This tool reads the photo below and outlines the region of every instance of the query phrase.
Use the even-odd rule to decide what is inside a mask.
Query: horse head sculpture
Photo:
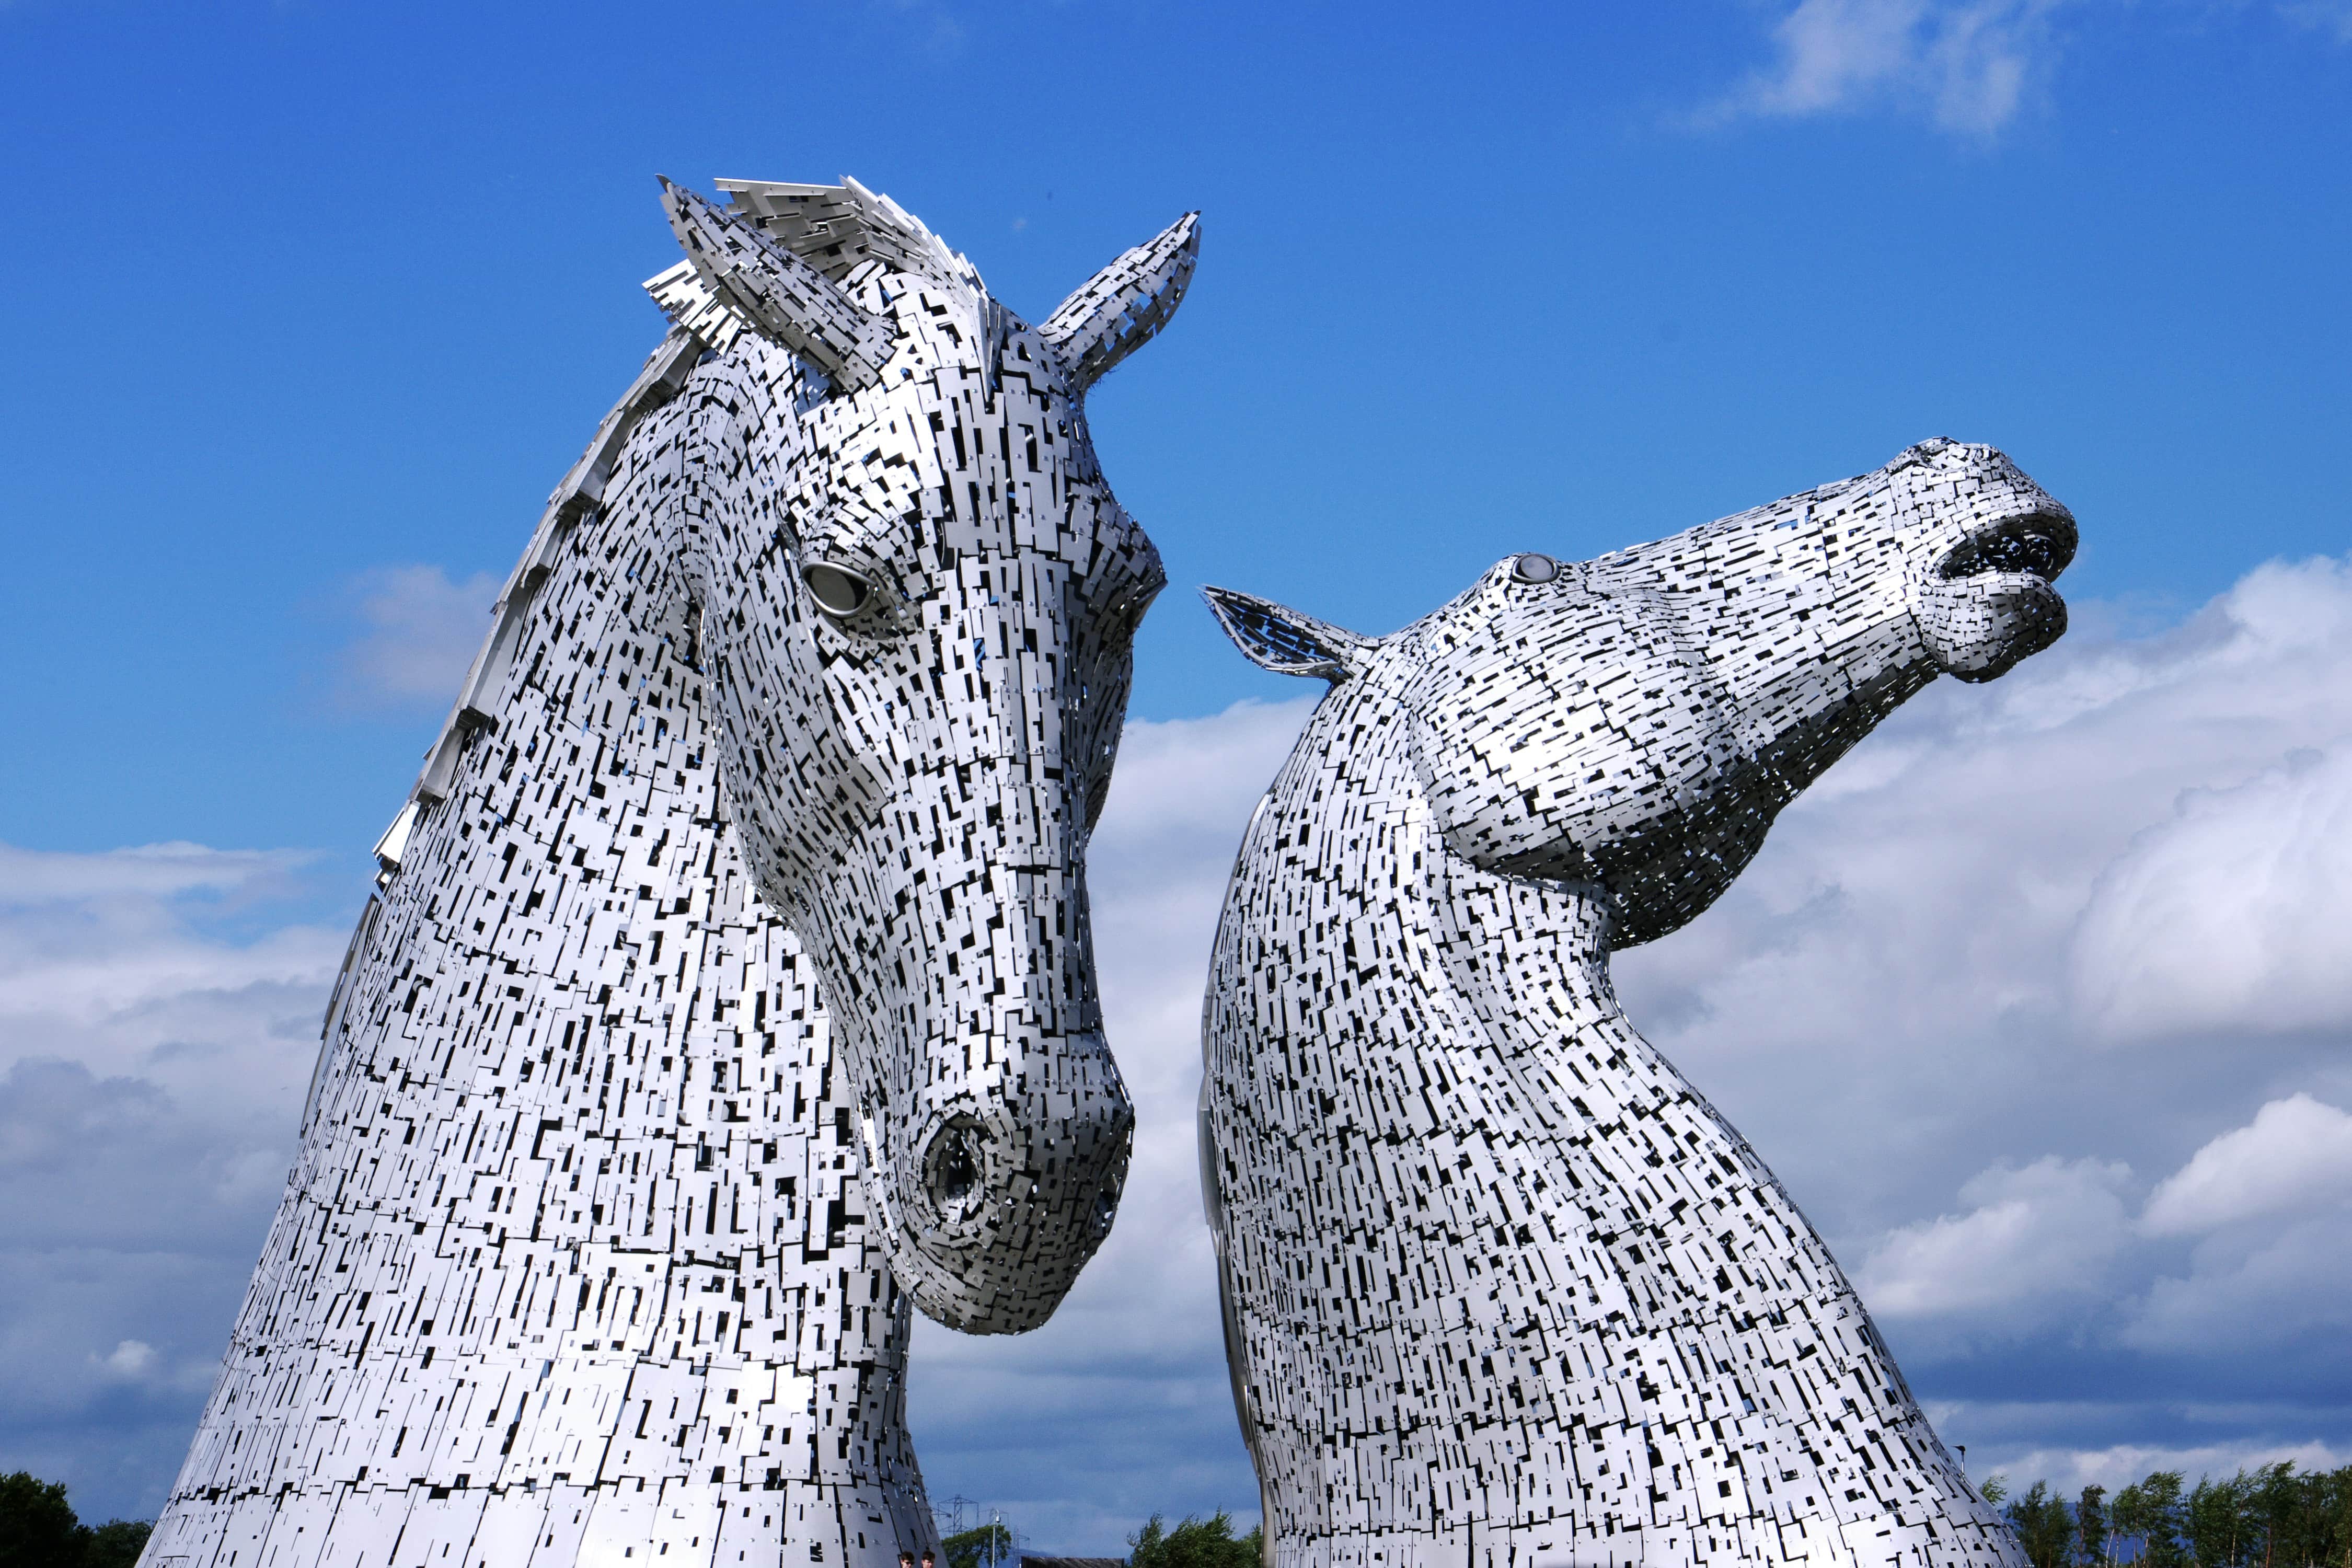
[[[1333,682],[1244,835],[1219,927],[1203,1024],[1202,1152],[1237,1406],[1263,1489],[1269,1568],[1373,1568],[1402,1563],[1617,1568],[1733,1562],[1885,1568],[2024,1568],[2012,1536],[1940,1445],[1837,1262],[1750,1146],[1626,1021],[1610,984],[1610,953],[1678,928],[1714,900],[1756,853],[1777,813],[1900,703],[1941,674],[1989,680],[2062,634],[2065,609],[2051,584],[2076,546],[2072,516],[1992,448],[1931,440],[1877,471],[1579,564],[1526,553],[1501,561],[1455,600],[1389,637],[1363,637],[1248,595],[1207,593],[1242,651],[1265,668]]]
[[[2063,635],[2067,614],[2051,582],[2072,559],[2078,537],[2072,515],[1994,448],[1937,438],[1910,447],[1885,468],[1579,564],[1529,553],[1501,561],[1455,601],[1391,638],[1368,639],[1244,595],[1211,589],[1211,604],[1245,654],[1270,669],[1343,679],[1379,669],[1411,720],[1416,765],[1446,843],[1474,865],[1508,875],[1601,882],[1614,905],[1614,946],[1632,946],[1675,930],[1710,904],[1755,855],[1776,813],[1888,713],[1939,674],[1988,681]]]
[[[1100,1240],[1117,1200],[1131,1115],[1102,1037],[1087,924],[1084,853],[1119,733],[1134,626],[1161,578],[1150,544],[1102,483],[1082,416],[1086,388],[1168,320],[1194,263],[1192,219],[1120,258],[1034,331],[993,301],[971,267],[892,204],[850,182],[841,186],[734,184],[735,213],[665,186],[687,258],[648,285],[674,325],[550,499],[409,799],[376,848],[382,869],[330,1000],[296,1163],[203,1419],[148,1552],[164,1563],[299,1559],[327,1568],[403,1561],[886,1565],[939,1542],[904,1415],[911,1301],[958,1328],[1010,1332],[1043,1321]]]
[[[1103,479],[1084,418],[1087,388],[1167,321],[1189,282],[1198,248],[1192,215],[1112,263],[1034,328],[993,300],[974,268],[900,209],[860,188],[729,183],[742,210],[730,212],[665,181],[664,200],[688,259],[651,286],[672,317],[719,346],[677,399],[665,478],[720,731],[720,770],[757,885],[811,950],[860,1102],[868,1192],[895,1271],[927,1313],[967,1331],[1017,1331],[1044,1321],[1109,1229],[1126,1168],[1133,1112],[1102,1033],[1084,871],[1087,839],[1106,797],[1130,681],[1132,633],[1164,579],[1156,550]]]

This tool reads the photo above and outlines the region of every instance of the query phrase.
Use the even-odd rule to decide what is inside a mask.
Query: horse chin
[[[869,1130],[869,1192],[892,1271],[922,1312],[946,1326],[970,1333],[1022,1333],[1046,1321],[1109,1232],[1124,1183],[1132,1140],[1133,1114],[1123,1092],[1073,1095],[1064,1090],[1049,1116],[1035,1107],[1004,1103],[952,1106],[929,1115],[905,1138],[901,1160],[889,1163]],[[1098,1035],[1066,1043],[1073,1054],[1108,1056]]]
[[[1988,681],[2006,673],[2022,659],[2053,645],[2067,628],[2067,611],[2063,600],[2047,581],[2027,573],[1989,573],[1951,580],[1933,581],[1921,586],[1912,613],[1926,648],[1940,670],[1969,682]]]

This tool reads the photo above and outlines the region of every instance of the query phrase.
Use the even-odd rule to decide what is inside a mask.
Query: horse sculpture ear
[[[1263,598],[1211,586],[1200,591],[1226,633],[1244,655],[1264,668],[1281,674],[1320,677],[1336,684],[1361,667],[1363,657],[1377,642]]]
[[[1066,299],[1039,329],[1041,334],[1059,350],[1069,367],[1074,389],[1079,395],[1167,324],[1188,288],[1198,258],[1198,212],[1187,214],[1150,242],[1126,251]]]
[[[852,392],[874,384],[893,349],[894,324],[858,305],[837,285],[801,258],[772,240],[757,225],[662,178],[663,204],[695,274],[717,303],[757,332],[817,365],[839,386]]]

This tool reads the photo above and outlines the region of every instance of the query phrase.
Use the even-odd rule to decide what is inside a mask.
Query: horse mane
[[[972,264],[887,196],[877,195],[845,174],[840,186],[720,179],[714,185],[730,195],[739,213],[754,220],[771,237],[838,284],[867,259],[878,261],[894,272],[917,275],[944,285],[984,289]]]
[[[375,847],[384,879],[395,870],[418,815],[446,796],[466,738],[496,721],[486,704],[509,668],[525,613],[572,525],[601,501],[604,485],[638,421],[673,398],[706,352],[728,353],[750,324],[701,285],[688,262],[682,261],[645,282],[645,288],[673,322],[673,329],[604,420],[585,451],[552,492],[528,543],[493,607],[493,626],[472,663],[404,805]],[[722,179],[714,183],[772,237],[837,283],[869,263],[989,298],[976,268],[893,201],[845,175],[839,186]]]

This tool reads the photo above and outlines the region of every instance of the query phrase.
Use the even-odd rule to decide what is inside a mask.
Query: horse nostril
[[[1090,1216],[1093,1245],[1097,1246],[1108,1236],[1115,1220],[1129,1167],[1131,1152],[1129,1147],[1122,1147],[1095,1194]]]
[[[1985,574],[2032,574],[2046,581],[2054,578],[2068,564],[2073,550],[2063,533],[2037,524],[2044,521],[2037,518],[2016,521],[2000,530],[1966,540],[1947,556],[1936,574],[1944,580],[1952,581]]]
[[[927,1167],[927,1184],[931,1199],[942,1215],[951,1221],[966,1219],[980,1207],[983,1199],[982,1129],[970,1118],[960,1116],[950,1120],[933,1139]]]
[[[1988,542],[1986,556],[2000,572],[2023,573],[2046,577],[2050,575],[2058,552],[2054,542],[2045,535],[2036,532],[2025,532]]]

